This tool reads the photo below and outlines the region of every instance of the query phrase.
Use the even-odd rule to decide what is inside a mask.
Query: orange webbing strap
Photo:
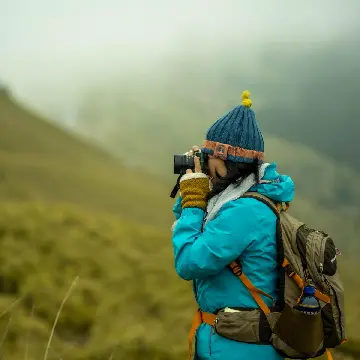
[[[298,274],[293,271],[292,270],[289,274],[288,272],[288,276],[293,279],[299,288],[303,290],[304,288],[304,282],[300,277]],[[324,294],[318,290],[316,288],[314,296],[318,299],[326,303],[330,303],[331,301],[329,296]],[[286,259],[284,259],[282,266],[284,268],[286,268],[289,264],[288,260]]]
[[[213,314],[200,311],[202,310],[197,310],[193,319],[192,325],[189,334],[188,341],[189,345],[188,354],[188,360],[192,360],[191,359],[193,352],[193,340],[195,336],[197,330],[199,326],[203,323],[205,323],[213,326],[215,322],[216,316],[217,315]]]
[[[233,272],[242,282],[251,294],[258,305],[265,314],[269,314],[271,312],[270,310],[260,295],[261,295],[265,296],[269,298],[274,302],[274,301],[273,297],[255,287],[251,282],[243,273],[240,266],[234,261],[229,266]]]
[[[293,279],[299,288],[302,289],[304,288],[304,283],[303,281],[297,273],[293,271],[292,270],[289,274],[288,272],[288,276]],[[287,259],[286,260],[285,258],[282,265],[284,269],[285,268],[289,265],[289,263]]]
[[[327,359],[329,360],[333,360],[333,358],[330,351],[328,350],[330,349],[326,349]]]
[[[262,298],[261,299],[260,293],[263,293],[258,290],[258,289],[254,287],[248,278],[243,274],[240,277],[240,278],[243,283],[247,288],[251,294],[258,305],[261,309],[266,315],[271,313],[270,309],[268,307]],[[255,289],[257,290],[252,290]]]
[[[331,300],[329,296],[324,294],[317,290],[315,290],[315,292],[314,296],[318,299],[326,303],[331,303]]]
[[[287,212],[290,207],[290,203],[286,203],[282,202],[284,203],[276,203],[275,205],[278,212],[281,213],[282,211]]]

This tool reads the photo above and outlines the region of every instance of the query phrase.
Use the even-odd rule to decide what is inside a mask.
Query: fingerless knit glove
[[[189,173],[181,177],[180,184],[180,189],[182,200],[182,209],[191,207],[200,208],[205,210],[207,205],[207,197],[209,193],[210,189],[209,184],[209,178],[205,174],[201,173]]]

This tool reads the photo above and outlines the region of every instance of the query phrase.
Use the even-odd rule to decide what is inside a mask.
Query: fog
[[[126,1],[118,0],[0,0],[0,81],[8,86],[20,98],[46,114],[59,119],[66,118],[82,96],[85,90],[118,76],[130,75],[133,81],[139,80],[146,74],[156,74],[157,78],[166,69],[171,71],[178,64],[196,56],[206,59],[203,66],[210,66],[214,58],[223,58],[233,62],[246,59],[250,66],[256,67],[258,52],[265,45],[280,44],[284,47],[296,44],[303,48],[325,43],[335,38],[344,40],[357,29],[356,20],[360,5],[356,0],[343,2],[324,0],[298,2],[285,0],[269,1],[258,1],[223,0],[215,1],[192,0],[178,1],[155,0],[151,1],[139,0]]]
[[[359,358],[359,272],[355,262],[359,256],[360,210],[360,100],[360,0],[207,0],[0,0],[0,185],[1,206],[0,211],[0,305],[5,309],[0,316],[1,352],[14,359],[45,357],[70,359],[183,359],[187,348],[179,344],[179,338],[186,339],[187,311],[193,307],[193,300],[175,276],[169,230],[174,220],[169,195],[177,177],[173,172],[173,153],[185,153],[194,144],[201,145],[206,131],[226,111],[240,103],[242,91],[249,88],[258,123],[265,138],[265,161],[277,163],[279,173],[290,175],[297,186],[291,214],[311,227],[328,232],[343,253],[341,271],[345,286],[349,343],[343,353]],[[27,106],[73,130],[70,134],[44,122]],[[9,88],[12,98],[1,86]]]

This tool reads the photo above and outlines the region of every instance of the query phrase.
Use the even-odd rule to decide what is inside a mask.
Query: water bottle
[[[316,297],[314,296],[315,292],[315,288],[313,282],[310,280],[308,280],[305,287],[303,291],[303,293],[298,304],[295,308],[297,310],[307,315],[314,315],[318,314],[321,310],[320,304]]]

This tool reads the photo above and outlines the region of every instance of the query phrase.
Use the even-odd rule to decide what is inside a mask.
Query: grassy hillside
[[[179,280],[174,271],[168,233],[154,228],[142,226],[107,215],[87,212],[74,206],[58,206],[28,203],[3,203],[0,209],[0,271],[1,277],[0,314],[0,334],[4,334],[6,341],[0,347],[0,352],[5,359],[20,360],[28,353],[27,359],[32,360],[43,358],[54,321],[62,301],[73,284],[72,290],[60,314],[47,359],[89,360],[130,359],[178,360],[186,357],[186,338],[192,315],[195,308],[190,284]],[[352,296],[348,298],[350,336],[354,337],[358,324],[358,313],[354,311],[360,299],[356,292],[351,292]],[[359,350],[355,342],[344,348],[351,354]],[[342,268],[347,271],[345,279],[351,279],[348,267],[341,261]],[[335,360],[341,360],[342,356],[336,356]]]
[[[107,154],[25,110],[14,101],[4,96],[0,98],[0,168],[5,177],[0,192],[2,199],[0,207],[0,353],[4,358],[33,360],[43,358],[47,348],[52,325],[67,291],[72,290],[61,312],[49,350],[48,359],[84,360],[89,359],[136,359],[178,360],[186,356],[186,337],[195,305],[192,296],[191,285],[179,279],[174,272],[169,228],[171,221],[171,202],[168,198],[170,187],[171,171],[161,180],[138,169],[129,169]],[[344,205],[337,210],[318,201],[320,192],[330,204],[334,200],[330,195],[334,186],[332,181],[333,167],[322,167],[322,162],[311,152],[304,151],[305,160],[299,164],[296,177],[301,175],[301,170],[321,163],[316,178],[321,179],[330,187],[329,192],[310,187],[311,195],[302,197],[306,190],[301,188],[293,211],[314,225],[320,225],[338,236],[342,245],[353,241],[357,233],[356,213],[344,216],[350,205]],[[358,330],[358,279],[353,276],[354,266],[346,254],[340,261],[348,288],[349,336],[356,337]],[[298,155],[287,143],[274,141],[272,148],[277,155],[279,145],[282,153],[295,157],[287,162],[285,155],[280,162],[280,169],[292,165]],[[160,135],[151,148],[160,155],[154,159],[160,165],[171,152],[171,142],[162,144]],[[136,156],[137,166],[152,169],[144,144],[134,135],[133,139],[141,156]],[[181,139],[178,145],[188,146],[189,139]],[[152,133],[138,131],[149,141]],[[127,153],[124,146],[120,152]]]
[[[171,204],[169,200],[166,185],[160,178],[151,177],[145,172],[130,170],[120,164],[118,160],[81,139],[64,131],[29,111],[24,111],[22,107],[13,100],[5,96],[0,96],[0,177],[3,181],[0,196],[3,200],[24,200],[72,203],[91,208],[97,211],[106,211],[149,223],[161,225],[165,223],[170,224],[170,219],[168,208]]]
[[[49,353],[48,359],[106,359],[139,358],[163,359],[180,358],[177,354],[186,352],[186,333],[194,305],[189,284],[179,281],[174,271],[169,230],[172,218],[168,184],[141,171],[130,170],[106,153],[77,137],[71,135],[27,110],[5,95],[0,100],[0,165],[3,181],[1,185],[0,227],[0,337],[4,335],[4,342],[0,340],[0,355],[12,359],[23,359],[27,352],[27,359],[38,359],[44,356],[52,325],[60,305],[75,278],[80,276],[61,313]],[[164,346],[163,338],[173,347]]]
[[[167,232],[121,220],[114,217],[93,213],[71,206],[7,203],[0,206],[0,269],[1,279],[0,314],[20,298],[13,309],[0,317],[0,337],[4,334],[9,323],[5,345],[0,347],[0,353],[7,359],[23,359],[27,346],[30,360],[43,358],[53,323],[60,305],[75,277],[79,277],[61,313],[49,354],[49,359],[108,359],[114,351],[115,359],[129,358],[176,359],[186,348],[186,330],[193,306],[188,284],[176,280],[171,254]]]

